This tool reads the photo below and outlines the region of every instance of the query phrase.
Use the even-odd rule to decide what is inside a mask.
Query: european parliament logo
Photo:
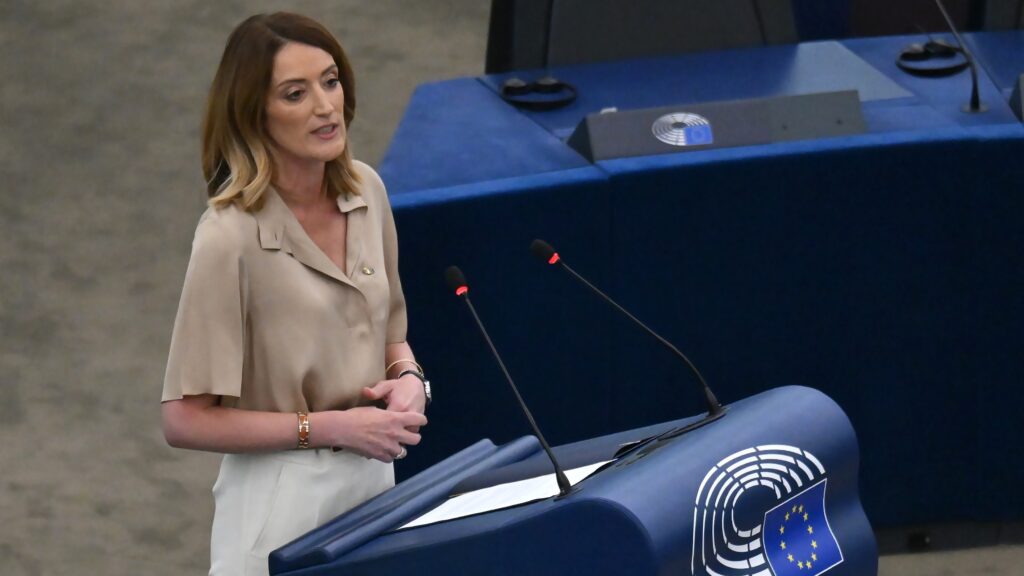
[[[761,445],[736,452],[721,460],[709,470],[698,488],[693,514],[693,549],[691,559],[691,573],[696,576],[817,576],[841,563],[843,558],[839,545],[829,525],[826,512],[827,479],[821,462],[810,452],[790,445]]]
[[[674,146],[711,145],[714,141],[712,128],[707,118],[697,114],[685,112],[677,112],[660,116],[652,125],[652,132],[655,137],[662,142]]]

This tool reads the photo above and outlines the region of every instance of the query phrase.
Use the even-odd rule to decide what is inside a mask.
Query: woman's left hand
[[[426,400],[423,384],[419,379],[412,375],[407,375],[399,379],[381,381],[371,387],[364,387],[363,396],[371,400],[383,400],[389,411],[407,412],[412,411],[422,414],[425,412]],[[410,430],[414,433],[419,430]]]

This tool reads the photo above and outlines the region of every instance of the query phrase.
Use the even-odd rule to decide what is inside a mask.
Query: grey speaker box
[[[807,139],[851,135],[865,132],[866,128],[857,91],[843,91],[758,99],[712,102],[587,115],[577,126],[567,143],[591,162],[622,157],[649,155]]]
[[[1009,102],[1011,108],[1018,119],[1024,122],[1024,74],[1021,74],[1014,86]]]

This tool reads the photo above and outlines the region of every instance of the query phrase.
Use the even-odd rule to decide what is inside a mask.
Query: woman
[[[356,108],[352,70],[340,45],[322,25],[299,15],[279,13],[249,17],[231,33],[210,91],[203,129],[203,164],[211,204],[198,224],[174,328],[162,399],[163,433],[171,446],[225,453],[214,492],[215,510],[211,542],[211,574],[266,574],[269,552],[395,484],[392,463],[418,442],[430,389],[406,339],[405,304],[398,273],[394,223],[383,184],[370,167],[352,160],[346,136]]]

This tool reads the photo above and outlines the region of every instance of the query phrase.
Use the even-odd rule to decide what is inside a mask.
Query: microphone
[[[988,110],[980,101],[979,88],[976,60],[959,34],[953,22],[941,0],[935,0],[936,4],[955,38],[957,42],[959,51],[962,52],[965,58],[968,62],[972,81],[972,91],[969,103],[961,108],[963,112],[970,113],[980,113]]]
[[[448,285],[455,293],[465,301],[477,325],[500,367],[533,431],[552,463],[559,488],[559,497],[567,495],[572,487],[549,445],[540,430],[490,338],[468,296],[468,286],[464,274],[457,266],[449,266],[445,272],[445,278]]]
[[[723,415],[725,410],[718,401],[700,373],[688,357],[617,303],[612,299],[585,279],[564,262],[554,248],[544,241],[536,238],[530,245],[531,254],[550,265],[560,264],[564,270],[656,339],[665,346],[684,362],[696,377],[707,406],[708,414],[706,420],[715,419]]]

